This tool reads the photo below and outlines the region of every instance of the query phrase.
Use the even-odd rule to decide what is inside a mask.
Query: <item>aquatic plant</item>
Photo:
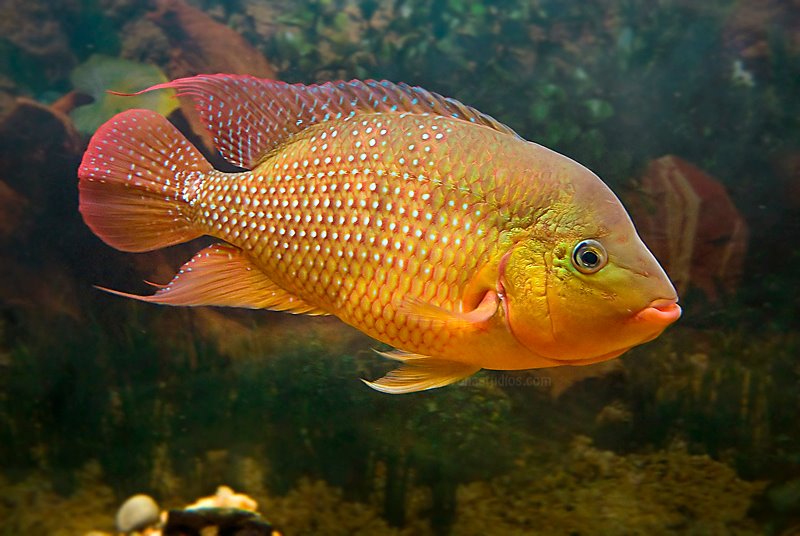
[[[111,529],[113,525],[113,517],[116,501],[111,487],[104,482],[102,470],[96,462],[88,462],[75,470],[76,492],[66,495],[54,489],[49,476],[39,471],[33,473],[18,481],[8,481],[0,475],[0,487],[3,491],[5,498],[0,507],[0,517],[3,521],[0,531],[0,535],[7,536],[26,534],[45,534],[55,536],[72,536],[85,533],[93,529]]]
[[[787,407],[795,407],[798,402],[797,386],[800,381],[800,372],[795,363],[798,341],[795,334],[768,333],[753,337],[750,332],[692,331],[683,328],[650,348],[636,350],[626,362],[629,376],[623,390],[616,393],[632,409],[631,420],[623,431],[605,445],[627,450],[627,445],[651,444],[660,448],[679,437],[693,451],[706,453],[732,464],[744,476],[754,478],[758,475],[780,478],[792,473],[788,469],[800,470],[800,462],[789,454],[793,445],[800,445],[800,432],[789,424],[790,414]]]
[[[122,487],[132,476],[148,472],[142,469],[143,456],[120,455],[112,448],[106,448],[106,441],[121,448],[135,443],[136,433],[129,424],[113,418],[119,413],[108,390],[113,357],[123,361],[132,354],[116,344],[109,348],[108,339],[91,331],[78,328],[73,321],[54,322],[51,318],[50,333],[61,333],[60,343],[54,347],[47,338],[40,344],[23,343],[12,349],[13,371],[4,379],[3,392],[7,395],[2,401],[0,434],[6,438],[1,449],[3,462],[22,474],[38,465],[49,469],[56,491],[67,493],[73,491],[75,471],[91,458],[100,458],[105,474],[118,475]],[[121,438],[116,437],[113,419],[126,430]],[[136,406],[146,411],[146,402],[138,399]],[[147,481],[131,482],[135,489]],[[138,432],[147,434],[147,428],[139,428]],[[123,467],[118,472],[113,469],[121,463]],[[18,442],[29,445],[25,449]]]
[[[70,78],[74,89],[94,97],[94,102],[74,109],[70,114],[78,130],[84,133],[92,133],[103,123],[119,112],[133,108],[151,109],[163,115],[167,115],[180,105],[172,91],[159,91],[131,97],[115,95],[108,92],[132,93],[167,80],[166,76],[158,67],[96,54],[73,70]]]
[[[453,532],[467,535],[527,533],[540,534],[614,534],[622,533],[664,535],[692,533],[701,534],[758,534],[757,525],[746,515],[752,500],[764,487],[764,483],[743,481],[731,468],[704,455],[692,455],[681,444],[674,444],[663,450],[648,453],[621,455],[597,448],[587,436],[577,436],[565,447],[540,440],[522,456],[519,470],[491,481],[465,485],[459,491],[460,514]]]
[[[304,478],[320,479],[345,490],[345,497],[363,501],[376,494],[382,497],[380,507],[389,523],[395,526],[405,525],[408,495],[414,487],[430,487],[435,513],[431,524],[444,532],[453,520],[456,490],[460,483],[483,478],[512,462],[512,456],[485,457],[486,449],[512,448],[523,437],[510,416],[510,403],[500,390],[485,385],[467,386],[434,396],[427,392],[393,401],[366,389],[351,377],[355,367],[367,375],[375,372],[365,370],[371,356],[331,355],[320,342],[306,341],[301,345],[291,345],[267,363],[247,360],[232,367],[236,386],[227,403],[226,424],[221,423],[222,435],[230,428],[240,453],[259,444],[270,467],[281,468],[266,475],[269,488],[276,493],[286,493]],[[263,426],[253,427],[253,415],[261,415]],[[204,397],[217,401],[212,388],[204,391]],[[177,449],[186,457],[187,451],[178,437]],[[213,413],[202,421],[207,426]]]

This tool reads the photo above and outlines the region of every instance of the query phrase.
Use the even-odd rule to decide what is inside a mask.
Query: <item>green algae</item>
[[[158,67],[117,58],[95,54],[73,70],[70,78],[74,89],[79,92],[89,95],[94,98],[94,102],[74,109],[70,114],[78,131],[91,134],[106,121],[118,113],[133,108],[142,108],[152,110],[166,116],[180,105],[172,90],[164,90],[132,96],[115,95],[109,92],[130,94],[167,80],[166,76]]]

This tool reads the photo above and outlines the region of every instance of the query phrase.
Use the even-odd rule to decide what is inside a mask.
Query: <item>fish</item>
[[[305,85],[239,75],[197,75],[152,86],[142,92],[170,89],[192,100],[220,155],[239,171],[218,171],[165,117],[148,110],[127,110],[110,119],[92,136],[78,171],[79,209],[87,226],[109,246],[128,252],[151,251],[209,235],[217,240],[183,265],[171,281],[151,295],[141,296],[114,290],[109,292],[150,303],[180,306],[226,306],[332,316],[395,349],[377,353],[399,363],[395,369],[366,385],[384,393],[401,394],[441,387],[458,382],[483,369],[512,370],[584,365],[608,360],[657,337],[682,314],[674,284],[639,237],[623,204],[597,175],[570,158],[525,139],[496,119],[456,100],[408,84],[368,79]]]

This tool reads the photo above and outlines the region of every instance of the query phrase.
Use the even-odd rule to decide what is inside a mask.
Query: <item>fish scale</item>
[[[200,251],[150,297],[110,292],[161,305],[248,307],[314,315],[331,314],[398,350],[381,354],[402,364],[369,386],[387,393],[405,393],[448,385],[485,368],[511,370],[604,361],[655,337],[681,314],[673,286],[638,236],[618,198],[591,172],[568,158],[519,137],[511,129],[475,109],[420,88],[383,81],[349,81],[308,86],[234,75],[202,75],[157,85],[145,91],[169,88],[192,99],[221,156],[245,170],[229,174],[215,170],[167,119],[147,110],[129,110],[114,117],[94,134],[79,169],[80,210],[88,226],[109,245],[125,251],[150,251],[209,234],[221,241]]]
[[[479,173],[451,175],[451,166],[442,165],[444,155],[457,159],[459,150],[447,141],[460,126],[441,116],[397,116],[376,115],[332,122],[313,129],[249,172],[235,175],[214,174],[198,185],[196,204],[200,213],[199,222],[212,234],[246,250],[271,279],[290,292],[374,336],[396,346],[427,344],[436,352],[443,352],[452,333],[444,329],[430,329],[425,323],[396,312],[397,303],[409,296],[447,308],[459,308],[464,288],[483,263],[499,229],[496,215],[487,202],[475,203],[481,192],[492,189],[479,185]]]

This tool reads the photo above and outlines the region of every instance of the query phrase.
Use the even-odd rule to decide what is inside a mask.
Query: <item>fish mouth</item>
[[[662,325],[667,325],[677,320],[682,315],[682,309],[677,303],[677,299],[673,298],[667,299],[659,299],[655,300],[635,315],[634,319],[640,321]]]

